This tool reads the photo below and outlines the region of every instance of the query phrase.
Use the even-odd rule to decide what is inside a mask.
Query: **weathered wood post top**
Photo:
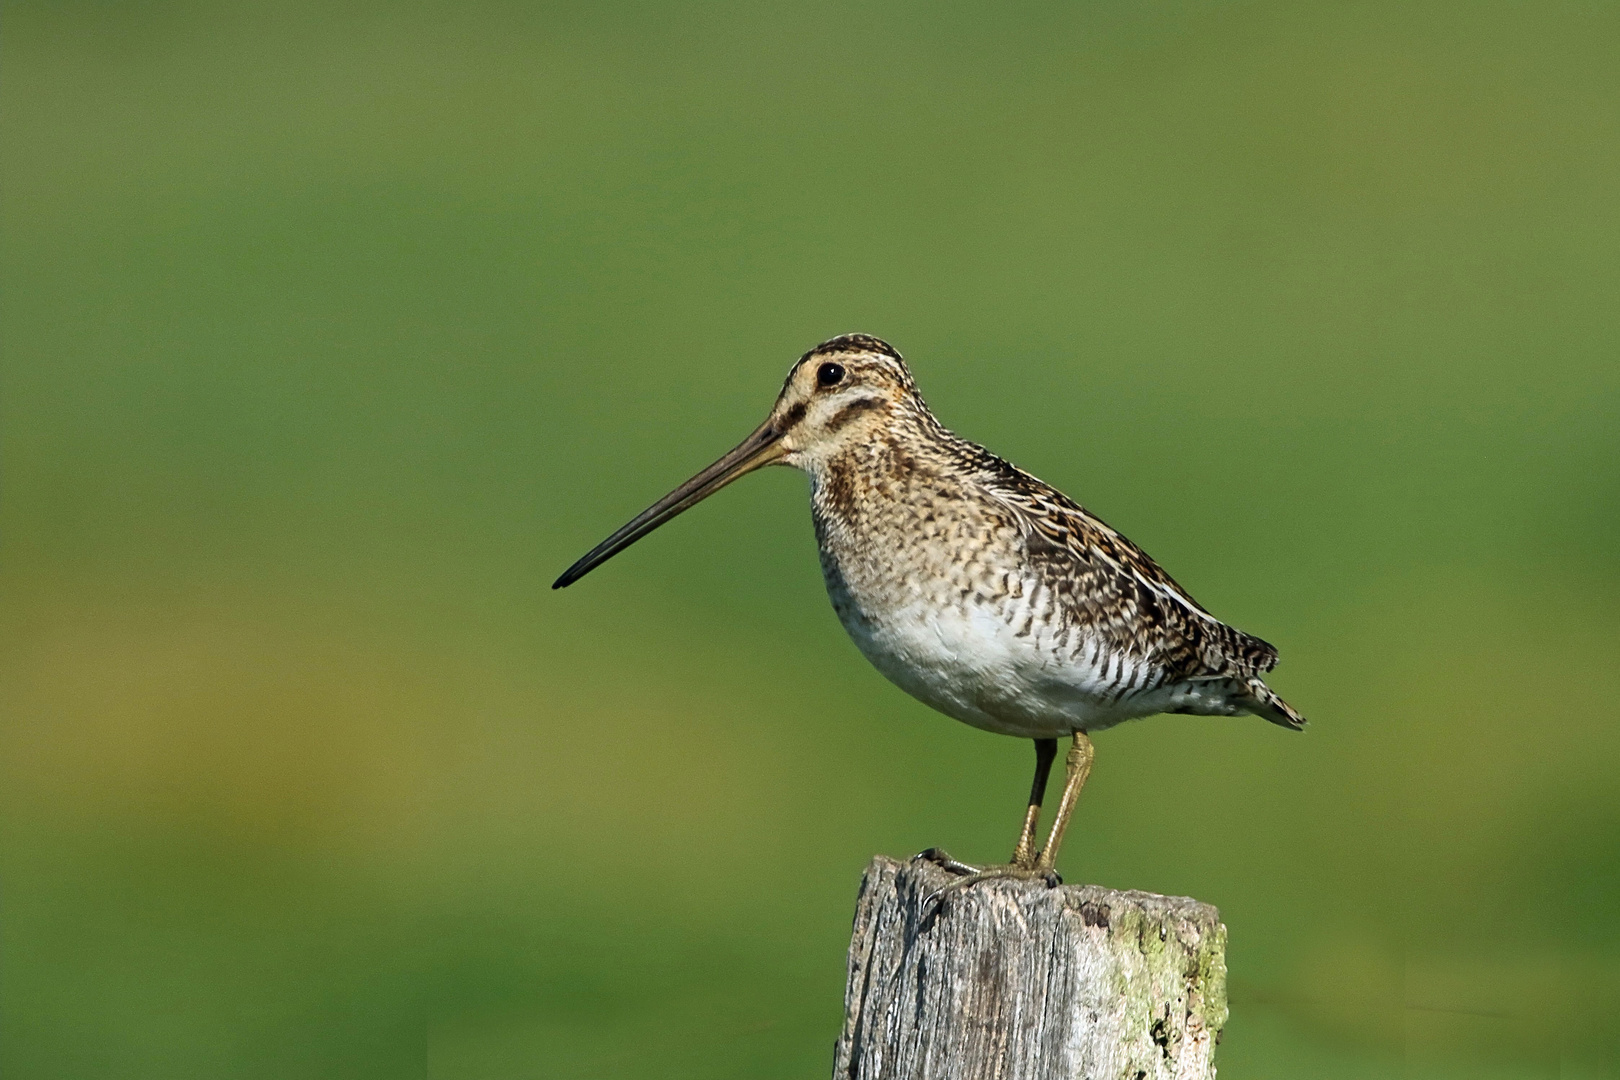
[[[1226,1019],[1225,929],[1215,908],[1194,900],[1090,886],[1049,887],[1041,881],[984,880],[929,904],[928,898],[955,878],[925,859],[903,862],[880,856],[866,870],[861,885],[848,960],[845,1021],[835,1054],[834,1080],[1213,1080],[1213,1053]]]

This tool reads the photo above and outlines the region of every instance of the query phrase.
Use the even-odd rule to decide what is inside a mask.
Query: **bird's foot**
[[[931,849],[916,858],[927,857],[953,873],[963,873],[960,877],[928,895],[923,901],[920,922],[925,922],[939,911],[947,897],[982,881],[1000,879],[1043,881],[1049,889],[1063,884],[1060,874],[1050,867],[1033,867],[1008,864],[974,868],[950,858],[938,849]],[[942,856],[948,863],[930,856]]]
[[[912,857],[911,862],[927,861],[931,862],[950,873],[961,875],[972,875],[980,872],[980,868],[975,866],[958,861],[942,848],[936,847],[931,847]]]

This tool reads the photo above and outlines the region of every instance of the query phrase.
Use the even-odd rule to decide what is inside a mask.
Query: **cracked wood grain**
[[[1049,887],[1040,881],[990,880],[951,894],[931,913],[924,900],[953,877],[929,861],[901,862],[880,856],[869,865],[862,879],[848,961],[845,1022],[835,1051],[835,1080],[1213,1080],[1213,1052],[1226,1019],[1224,929],[1214,908],[1194,900],[1090,886]]]

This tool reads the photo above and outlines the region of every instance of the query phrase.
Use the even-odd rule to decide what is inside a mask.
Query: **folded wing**
[[[1229,681],[1236,705],[1281,725],[1298,729],[1306,722],[1259,678],[1275,666],[1279,655],[1272,645],[1215,619],[1139,547],[1059,491],[985,451],[979,478],[988,492],[1007,509],[1023,535],[1029,563],[1044,588],[1049,589],[1061,614],[1109,649],[1118,649],[1146,663],[1152,670],[1151,686],[1213,681]]]

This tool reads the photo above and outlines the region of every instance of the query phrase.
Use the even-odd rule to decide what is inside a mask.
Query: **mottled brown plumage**
[[[765,464],[786,463],[809,474],[814,523],[828,592],[841,621],[868,659],[898,686],[944,713],[983,729],[1036,739],[1038,766],[1031,804],[1012,864],[1018,873],[1048,870],[1092,758],[1087,732],[1153,713],[1256,714],[1289,729],[1306,722],[1261,680],[1278,660],[1273,646],[1216,620],[1143,551],[1061,492],[942,426],[928,409],[898,351],[868,335],[844,335],[810,349],[792,368],[769,418],[744,443],[593,549],[556,582],[565,586],[620,549],[737,477]],[[1033,831],[1056,738],[1074,735],[1064,800],[1044,852],[1035,852]]]

